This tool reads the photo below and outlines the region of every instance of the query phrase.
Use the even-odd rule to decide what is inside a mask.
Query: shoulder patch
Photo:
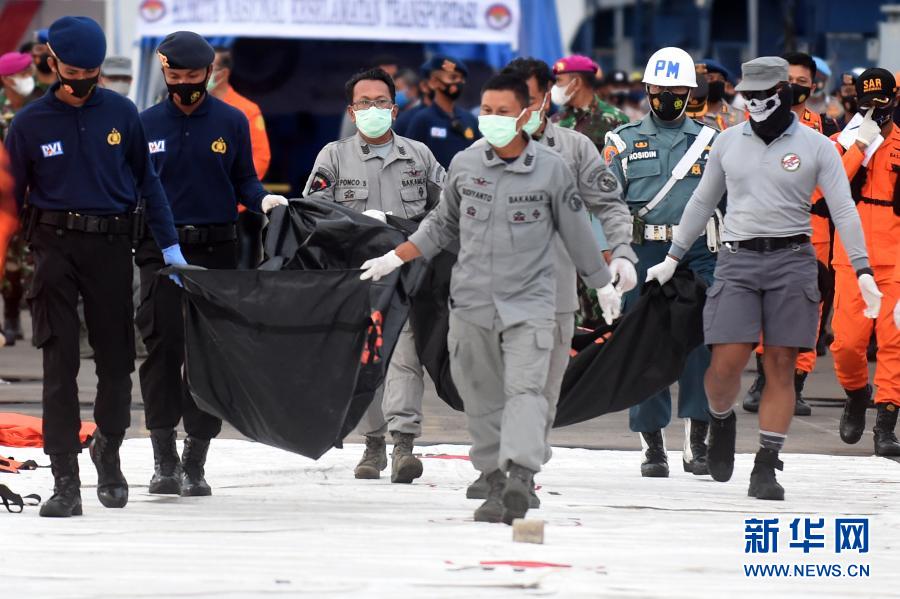
[[[603,151],[603,158],[608,165],[612,160],[619,152],[618,147],[617,149],[615,145],[611,144],[605,147]]]
[[[310,192],[315,192],[324,190],[334,185],[333,179],[328,172],[323,169],[318,169],[310,182]]]

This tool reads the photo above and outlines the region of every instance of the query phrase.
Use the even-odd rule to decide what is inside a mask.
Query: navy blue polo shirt
[[[20,210],[25,202],[43,210],[70,211],[93,215],[115,215],[133,211],[138,197],[145,197],[147,221],[160,248],[166,248],[178,243],[172,215],[162,186],[149,158],[146,138],[137,109],[130,100],[106,89],[96,87],[82,107],[70,106],[57,98],[55,92],[59,86],[57,82],[40,98],[28,104],[14,117],[5,142],[16,183],[14,193]]]
[[[148,141],[150,156],[160,176],[177,226],[234,223],[237,219],[237,201],[256,212],[261,212],[261,201],[267,193],[259,181],[253,163],[248,120],[243,113],[207,93],[198,107],[189,116],[181,111],[170,98],[140,113]]]
[[[469,146],[481,136],[477,126],[477,117],[455,105],[452,117],[434,103],[415,115],[407,128],[405,136],[422,142],[429,148],[439,163],[446,169],[455,155]]]
[[[400,113],[394,122],[393,127],[394,132],[402,136],[408,137],[407,133],[406,133],[414,117],[428,106],[424,105],[426,104],[420,103],[401,112]]]

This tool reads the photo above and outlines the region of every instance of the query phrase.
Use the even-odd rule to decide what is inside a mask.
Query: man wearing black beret
[[[193,32],[181,31],[166,36],[157,51],[170,97],[143,112],[141,118],[147,133],[150,155],[168,197],[181,245],[191,263],[208,268],[231,269],[237,268],[236,226],[238,201],[254,212],[267,212],[276,205],[287,205],[286,198],[267,194],[257,177],[253,162],[248,121],[243,113],[206,93],[215,53],[206,39]],[[199,496],[212,494],[203,474],[210,440],[221,431],[221,420],[201,411],[196,405],[183,378],[184,342],[180,287],[156,275],[165,258],[148,237],[139,244],[135,258],[141,270],[141,300],[136,319],[149,354],[139,371],[146,419],[154,451],[155,470],[149,486],[150,493]],[[177,454],[175,426],[182,420],[187,434],[181,459]]]
[[[43,350],[43,431],[45,452],[49,454],[55,483],[53,496],[41,507],[40,516],[65,517],[82,514],[78,458],[81,449],[77,378],[79,367],[79,320],[76,308],[79,294],[83,299],[88,336],[94,351],[98,384],[93,416],[98,426],[89,451],[98,472],[97,496],[104,507],[121,508],[128,502],[128,485],[120,469],[119,448],[130,421],[130,406],[135,354],[133,334],[132,261],[133,215],[138,197],[145,198],[147,219],[155,241],[150,242],[167,264],[184,264],[166,195],[148,156],[147,142],[136,107],[126,98],[96,85],[106,50],[105,34],[98,23],[86,17],[62,17],[48,29],[49,63],[58,80],[44,96],[25,107],[14,119],[6,139],[12,170],[16,180],[15,195],[19,208],[25,208],[25,231],[36,263],[30,298],[35,344]]]

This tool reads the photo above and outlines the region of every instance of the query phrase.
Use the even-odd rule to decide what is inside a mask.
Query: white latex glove
[[[612,274],[616,289],[621,295],[636,287],[637,283],[637,273],[632,263],[628,260],[621,257],[613,259],[609,265],[609,269]]]
[[[895,304],[893,314],[894,322],[896,328],[900,329],[900,300]]]
[[[864,312],[864,317],[872,319],[877,318],[880,312],[881,304],[881,299],[883,295],[878,288],[873,276],[869,274],[863,274],[858,277],[858,284],[863,298],[866,305]]]
[[[874,109],[875,108],[870,108],[865,115],[857,131],[857,136],[856,141],[866,146],[867,147],[873,143],[881,133],[881,127],[871,119]]]
[[[364,270],[360,277],[361,281],[370,279],[377,281],[386,276],[403,265],[403,261],[392,249],[389,253],[377,258],[368,260],[360,267]]]
[[[646,283],[654,280],[658,281],[660,285],[664,285],[666,283],[673,277],[678,265],[678,261],[670,256],[666,256],[665,260],[648,269],[647,274]]]
[[[288,205],[288,201],[285,197],[278,195],[273,195],[271,194],[264,197],[261,203],[261,207],[262,211],[266,214],[270,212],[275,206],[281,205],[286,206]]]
[[[621,294],[611,282],[605,286],[596,290],[599,305],[605,322],[610,326],[621,314]]]
[[[383,223],[386,223],[386,216],[384,212],[376,209],[370,209],[363,212],[362,214],[371,218],[378,220]]]

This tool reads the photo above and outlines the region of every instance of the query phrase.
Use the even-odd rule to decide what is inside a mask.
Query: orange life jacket
[[[0,412],[0,446],[21,447],[43,447],[42,419],[21,414]],[[83,422],[78,436],[83,447],[87,446],[97,427],[93,422]]]

